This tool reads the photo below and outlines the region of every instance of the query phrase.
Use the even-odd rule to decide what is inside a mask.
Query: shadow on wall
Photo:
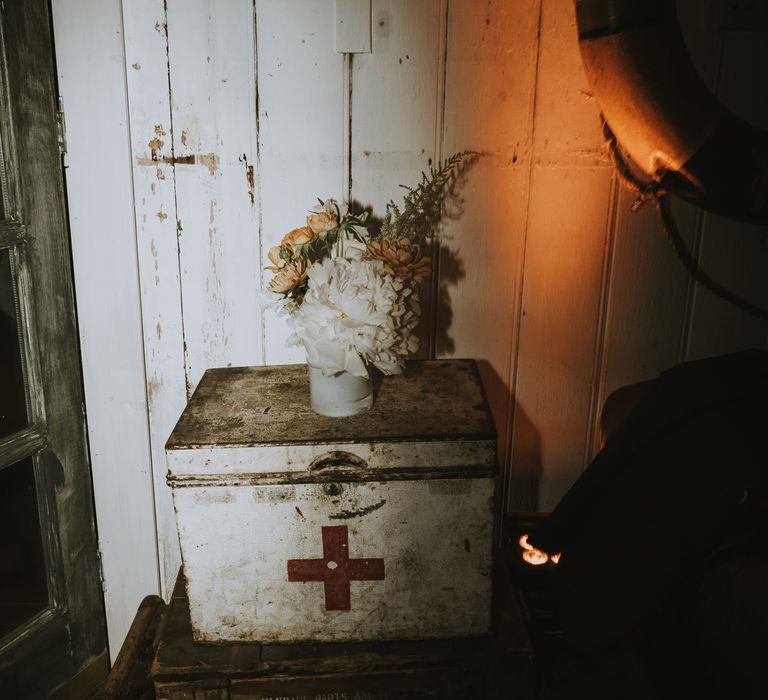
[[[502,478],[504,503],[507,512],[534,512],[538,510],[540,481],[542,474],[542,445],[541,434],[517,400],[512,398],[510,389],[487,360],[479,360],[478,365],[482,381],[487,393],[504,396],[512,409],[516,427],[516,438],[514,460],[514,470],[510,469],[513,461],[505,459],[503,443],[499,443],[499,463],[504,471]],[[503,426],[497,426],[497,434],[501,435]]]
[[[435,334],[437,347],[441,348],[441,352],[451,356],[455,351],[455,341],[449,333],[453,319],[449,288],[456,285],[466,277],[466,271],[457,249],[442,245],[440,254],[439,281],[438,279],[435,306],[435,318],[440,319],[440,323],[435,324]]]
[[[469,151],[454,173],[445,192],[440,219],[434,222],[435,229],[440,232],[436,242],[429,242],[429,250],[433,263],[434,280],[431,292],[434,297],[434,302],[429,317],[433,327],[431,331],[434,339],[434,347],[440,349],[442,355],[452,355],[455,350],[455,342],[449,333],[453,319],[450,298],[449,288],[457,286],[466,276],[466,270],[463,262],[459,255],[459,249],[448,245],[451,238],[444,233],[444,223],[460,221],[465,211],[465,201],[460,194],[466,186],[469,175],[480,159],[481,154]]]
[[[455,343],[448,333],[453,315],[451,310],[449,289],[465,277],[465,268],[459,256],[459,250],[446,247],[443,230],[445,223],[458,221],[464,216],[465,204],[460,192],[466,187],[468,175],[482,155],[468,151],[458,166],[451,172],[441,198],[436,202],[438,206],[421,213],[421,225],[416,232],[415,241],[423,254],[432,261],[432,276],[419,286],[419,294],[422,316],[416,331],[419,342],[419,348],[413,359],[428,359],[435,356],[434,348],[439,347],[442,353],[451,354],[455,348]],[[366,205],[358,200],[351,200],[349,209],[358,214],[367,213],[367,228],[372,238],[378,238],[385,217],[375,214],[370,204]],[[433,165],[430,160],[431,166],[438,171],[444,161]],[[399,199],[392,202],[402,208],[402,203]],[[414,182],[414,187],[402,185],[406,190],[416,189]]]

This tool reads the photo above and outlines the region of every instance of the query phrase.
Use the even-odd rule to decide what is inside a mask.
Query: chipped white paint
[[[280,0],[256,0],[260,160],[257,174],[261,205],[261,264],[265,265],[267,249],[279,242],[285,233],[306,223],[307,210],[316,205],[318,197],[344,199],[346,192],[342,177],[344,143],[343,103],[346,86],[342,84],[343,58],[333,50],[334,0]],[[290,332],[284,320],[269,312],[265,317],[265,360],[267,364],[304,361],[304,350],[286,348],[285,342]]]
[[[365,461],[367,469],[396,470],[404,468],[428,469],[439,463],[442,468],[461,467],[470,464],[493,466],[496,460],[495,445],[485,440],[470,440],[454,441],[446,440],[438,442],[401,441],[389,443],[331,443],[319,445],[259,445],[258,461],[254,461],[253,447],[196,447],[192,449],[176,448],[168,452],[168,467],[174,478],[189,476],[225,478],[268,473],[290,474],[304,471],[307,464],[328,453],[339,453],[348,454]]]
[[[351,198],[380,218],[385,212],[387,203],[392,200],[399,204],[405,192],[400,185],[415,186],[419,181],[422,173],[439,160],[442,125],[442,95],[444,68],[444,42],[446,3],[439,0],[425,0],[415,3],[405,0],[372,0],[373,53],[354,56],[352,65],[351,108],[353,123],[351,134]],[[420,340],[419,357],[430,357],[432,342],[433,303],[430,284],[425,284],[420,291],[423,315],[416,332]]]
[[[135,605],[134,594],[157,576],[142,528],[152,526],[146,506],[152,494],[139,423],[146,401],[135,390],[137,344],[144,344],[156,522],[164,590],[167,595],[180,560],[162,447],[205,364],[300,361],[302,353],[283,347],[288,329],[281,318],[260,319],[254,301],[266,249],[303,220],[315,197],[346,196],[351,171],[353,196],[379,210],[401,183],[410,183],[432,156],[469,148],[482,153],[459,189],[462,201],[445,227],[434,301],[423,297],[426,318],[434,314],[436,355],[477,357],[499,431],[500,454],[513,478],[509,503],[515,508],[550,508],[578,475],[594,447],[596,416],[603,398],[615,385],[647,378],[677,361],[765,343],[766,326],[732,310],[682,277],[650,214],[628,215],[625,196],[614,198],[609,166],[600,151],[599,112],[580,71],[571,0],[372,2],[373,53],[345,62],[334,50],[334,0],[183,2],[155,0],[85,2],[72,9],[59,0],[52,5],[70,138],[68,186],[99,529],[103,543],[111,645],[116,649]],[[711,274],[759,301],[766,292],[764,231],[701,215],[683,222]],[[718,35],[689,44],[707,53],[710,73],[721,73],[723,96],[757,124],[765,121],[756,92],[740,88],[739,54],[765,50],[762,33]],[[137,336],[136,279],[123,236],[131,214],[118,204],[132,192],[120,169],[132,167],[143,329]],[[714,3],[680,2],[703,25]],[[132,144],[105,127],[125,124],[127,102]],[[123,40],[114,14],[122,6],[126,61],[114,47]],[[85,24],[89,27],[88,50],[79,51]],[[758,102],[740,106],[738,91]],[[127,93],[114,70],[125,70]],[[115,536],[125,523],[131,536]],[[253,61],[255,20],[258,60]],[[514,415],[514,448],[509,438]]]
[[[317,484],[192,487],[174,489],[187,582],[194,638],[205,641],[320,641],[467,636],[481,634],[489,630],[491,587],[492,479],[429,480]],[[349,560],[372,558],[381,560],[384,579],[360,580],[350,570],[351,581],[337,584],[342,588],[349,585],[349,609],[334,609],[322,581],[289,581],[288,560],[328,560],[318,568],[332,572],[334,562],[343,568],[340,549],[323,548],[323,527],[346,527]]]
[[[481,12],[476,0],[453,0],[449,3],[444,112],[444,153],[472,150],[481,154],[462,182],[458,202],[451,207],[446,218],[440,248],[436,304],[436,352],[438,357],[473,357],[482,361],[480,367],[499,434],[500,461],[510,470],[509,411],[515,407],[515,364],[526,235],[537,67],[539,0],[483,4]]]
[[[125,64],[120,1],[86,0],[75,4],[57,0],[52,3],[59,91],[67,97],[67,136],[68,146],[66,178],[89,441],[110,654],[115,659],[143,596],[159,592],[157,553],[142,335],[139,278],[134,221],[134,195],[132,186],[127,105],[124,99],[110,99],[99,106],[99,119],[93,119],[93,95],[115,95],[115,86],[124,84]],[[82,26],[91,26],[92,17],[99,16],[99,31],[90,33],[87,43],[82,40]],[[108,163],[109,178],[99,177]]]
[[[371,53],[371,0],[335,0],[335,51],[341,53]]]
[[[494,529],[495,443],[492,423],[473,363],[458,361],[411,364],[405,377],[385,377],[370,412],[341,421],[313,414],[308,407],[308,381],[303,367],[219,369],[206,374],[168,442],[169,481],[172,485],[195,639],[207,641],[273,641],[417,638],[479,635],[489,630]]]
[[[123,23],[125,34],[128,98],[130,121],[137,244],[141,293],[144,349],[154,482],[155,513],[160,560],[161,591],[165,597],[170,594],[180,562],[179,547],[171,536],[174,524],[171,496],[164,480],[166,470],[163,445],[187,399],[184,356],[184,346],[177,224],[170,109],[165,4],[162,0],[139,0],[123,4]]]
[[[176,191],[187,382],[192,389],[207,367],[254,364],[262,360],[260,309],[257,300],[261,265],[258,232],[259,203],[255,195],[256,142],[255,39],[252,1],[240,0],[223,4],[207,0],[171,0],[167,5],[170,80]]]

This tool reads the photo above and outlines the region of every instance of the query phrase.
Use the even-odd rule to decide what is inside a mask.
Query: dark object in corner
[[[150,676],[150,668],[158,643],[160,629],[166,608],[164,601],[156,595],[149,595],[142,601],[100,696],[100,700],[153,700],[155,696],[154,689]]]
[[[317,699],[408,700],[532,700],[534,671],[530,644],[517,595],[509,584],[504,567],[500,566],[495,611],[495,633],[481,637],[419,640],[268,644],[257,643],[209,644],[193,642],[184,578],[181,572],[168,609],[151,672],[158,700],[215,698],[219,700]]]
[[[768,686],[768,358],[768,352],[750,351],[683,364],[662,374],[656,381],[644,384],[635,406],[609,437],[603,450],[529,541],[544,551],[563,553],[553,581],[562,624],[569,644],[577,650],[599,655],[619,645],[629,645],[641,655],[667,697],[674,697],[676,679],[682,684],[696,676],[703,690],[717,698],[758,698]]]

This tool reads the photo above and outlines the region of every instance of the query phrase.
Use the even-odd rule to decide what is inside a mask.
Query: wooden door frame
[[[35,471],[41,493],[41,521],[54,524],[47,535],[44,529],[51,572],[51,607],[0,648],[0,693],[13,697],[44,694],[100,655],[106,648],[104,612],[90,470],[86,440],[81,371],[71,269],[71,254],[63,187],[63,177],[57,120],[57,101],[48,0],[13,0],[3,3],[2,16],[6,92],[3,107],[8,125],[6,163],[12,198],[11,221],[2,226],[16,237],[27,289],[23,313],[28,324],[27,365],[31,369],[30,394],[34,397],[30,438],[39,449]]]

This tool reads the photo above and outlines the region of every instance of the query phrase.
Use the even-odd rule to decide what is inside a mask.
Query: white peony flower
[[[367,376],[366,363],[371,363],[387,375],[401,372],[406,357],[418,347],[418,339],[411,333],[418,322],[419,313],[418,302],[411,290],[389,275],[385,275],[381,261],[333,257],[313,264],[308,273],[308,289],[301,304],[288,320],[293,332],[290,341],[305,346],[308,364],[322,370],[325,375],[331,375],[344,370],[358,376]]]

